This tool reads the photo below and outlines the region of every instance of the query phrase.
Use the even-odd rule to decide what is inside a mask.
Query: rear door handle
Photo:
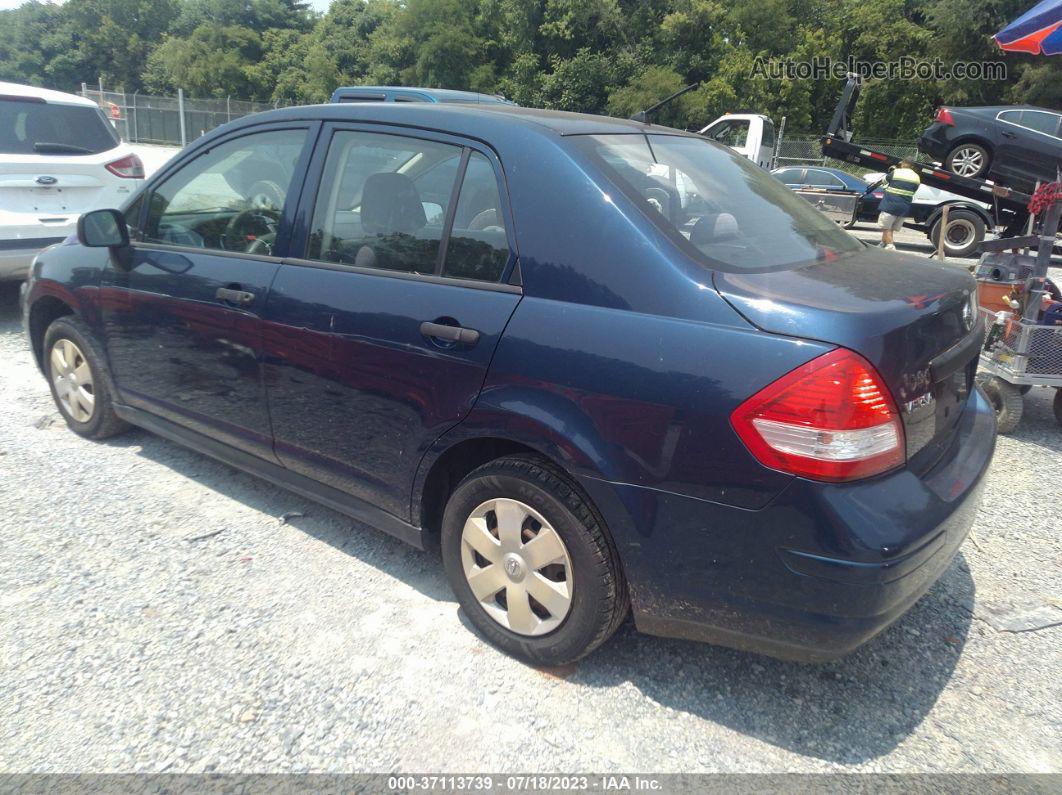
[[[216,296],[222,302],[243,307],[248,306],[254,302],[255,298],[254,293],[234,288],[223,287],[217,289]]]
[[[474,345],[478,342],[480,335],[477,330],[425,321],[420,326],[420,331],[422,335],[430,339],[438,339],[465,345]]]
[[[1002,131],[1001,134],[1004,137],[1012,139],[1016,138],[1017,134],[1013,132],[1007,131]]]

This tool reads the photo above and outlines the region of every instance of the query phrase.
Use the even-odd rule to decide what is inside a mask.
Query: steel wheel
[[[95,409],[95,390],[89,365],[83,353],[74,342],[66,338],[60,338],[52,347],[50,357],[50,372],[56,394],[63,408],[72,419],[80,423],[90,422]]]
[[[976,230],[974,224],[966,218],[954,221],[950,221],[945,234],[945,243],[946,247],[952,250],[959,249],[963,249],[969,245],[976,235]]]
[[[975,177],[982,173],[986,165],[986,153],[983,147],[971,144],[969,145],[962,145],[955,149],[948,158],[950,170],[959,175],[967,177]]]
[[[489,616],[500,625],[518,634],[529,636],[543,635],[558,628],[571,610],[573,588],[571,559],[562,538],[543,517],[528,505],[514,499],[500,498],[481,503],[466,519],[461,535],[461,558],[464,574],[472,593]]]

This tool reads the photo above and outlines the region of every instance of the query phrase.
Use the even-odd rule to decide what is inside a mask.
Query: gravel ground
[[[0,771],[179,772],[418,771],[422,772],[979,771],[1062,772],[1062,626],[1019,632],[999,630],[995,611],[1012,604],[1037,609],[1043,624],[1062,619],[1062,529],[1058,511],[1062,466],[1062,432],[1051,415],[1049,390],[1033,390],[1020,432],[1001,441],[975,533],[938,584],[895,626],[847,659],[828,665],[797,665],[714,647],[638,635],[629,624],[592,657],[562,670],[536,671],[479,642],[451,597],[438,560],[337,514],[139,430],[102,444],[85,441],[66,430],[20,335],[15,287],[0,284],[0,510],[5,524],[0,550]]]

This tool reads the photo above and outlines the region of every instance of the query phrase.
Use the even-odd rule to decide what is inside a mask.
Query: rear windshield
[[[843,255],[863,249],[862,244],[764,170],[728,149],[698,138],[663,135],[600,135],[572,137],[600,165],[614,183],[693,256],[714,269],[757,271],[776,270]]]
[[[96,107],[53,104],[32,101],[3,99],[0,103],[0,154],[80,155],[100,153],[115,148],[119,142],[117,134]]]

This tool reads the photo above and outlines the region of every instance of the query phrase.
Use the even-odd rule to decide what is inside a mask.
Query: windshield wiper
[[[58,152],[67,152],[87,154],[92,154],[93,150],[80,146],[71,144],[55,142],[38,142],[33,145],[34,151],[41,152],[49,151]]]

